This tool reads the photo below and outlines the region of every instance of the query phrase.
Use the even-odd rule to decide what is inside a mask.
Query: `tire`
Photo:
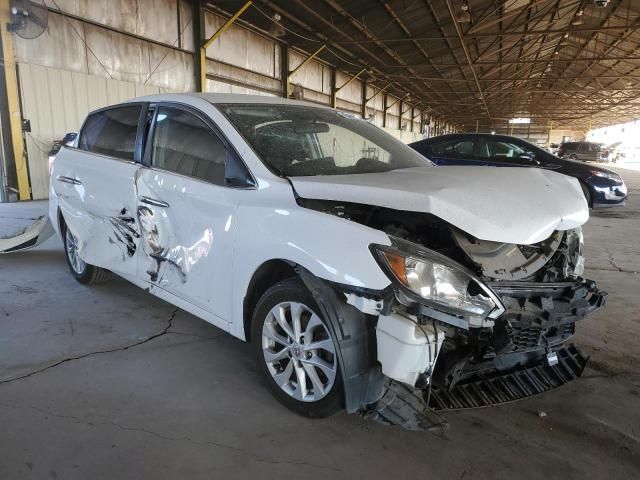
[[[256,361],[270,391],[284,406],[297,413],[310,418],[324,418],[334,414],[343,408],[343,387],[337,352],[337,345],[325,320],[317,314],[319,310],[313,297],[299,278],[295,277],[277,283],[264,293],[257,305],[252,316],[251,335]],[[297,338],[294,317],[300,319]],[[304,382],[303,388],[299,388],[300,373]]]
[[[579,160],[578,156],[575,154],[571,154],[570,156],[569,154],[569,159],[574,160]]]
[[[588,205],[590,207],[592,207],[592,196],[588,186],[581,182],[580,184]]]
[[[77,253],[77,240],[69,230],[64,222],[62,221],[61,230],[64,247],[65,257],[70,270],[75,279],[82,284],[88,284],[101,283],[110,279],[112,275],[110,271],[87,263],[80,259]]]

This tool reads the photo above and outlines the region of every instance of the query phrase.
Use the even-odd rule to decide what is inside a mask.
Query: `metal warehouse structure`
[[[48,191],[48,152],[53,141],[78,128],[85,114],[92,109],[147,93],[197,90],[287,96],[329,105],[359,114],[406,141],[459,130],[508,132],[550,142],[553,131],[580,136],[588,129],[639,117],[640,3],[636,0],[499,0],[419,0],[313,0],[206,1],[202,0],[43,0],[48,14],[46,31],[35,39],[24,39],[8,31],[13,0],[1,0],[3,74],[0,79],[0,113],[3,149],[0,167],[3,199],[46,198]],[[531,119],[527,126],[508,123],[517,116]]]

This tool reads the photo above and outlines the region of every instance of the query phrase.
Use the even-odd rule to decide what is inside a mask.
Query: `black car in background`
[[[550,169],[577,178],[580,182],[589,206],[594,208],[624,204],[627,194],[627,188],[622,179],[617,173],[592,164],[558,157],[530,143],[516,137],[501,135],[465,133],[439,136],[412,143],[408,145],[438,165],[469,165],[502,167],[506,166]]]
[[[560,145],[558,151],[558,157],[574,160],[597,162],[603,161],[603,144],[600,143],[581,141],[582,142],[565,142]]]

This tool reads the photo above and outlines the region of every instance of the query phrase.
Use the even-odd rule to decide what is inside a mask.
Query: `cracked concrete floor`
[[[501,407],[446,414],[451,428],[443,438],[386,427],[343,414],[324,420],[308,420],[286,411],[268,394],[253,363],[249,346],[119,279],[92,288],[79,285],[69,275],[58,239],[53,239],[33,251],[0,257],[0,479],[229,478],[425,478],[624,479],[637,478],[640,471],[640,273],[640,173],[621,170],[632,191],[627,208],[596,212],[586,228],[588,275],[611,293],[607,309],[580,323],[577,340],[592,356],[592,362],[582,379],[545,395]]]

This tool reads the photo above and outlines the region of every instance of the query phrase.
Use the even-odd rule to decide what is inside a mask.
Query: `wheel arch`
[[[249,282],[244,296],[242,308],[243,312],[242,316],[245,338],[247,342],[251,342],[251,324],[253,313],[258,302],[262,296],[270,287],[283,280],[298,275],[295,269],[297,263],[284,259],[270,259],[261,264],[254,272]]]
[[[595,194],[593,187],[586,182],[587,181],[580,180],[580,184],[585,195],[586,200],[589,208],[593,208],[594,198],[594,192]]]
[[[57,213],[57,225],[61,238],[64,234],[63,227],[66,227],[66,222],[63,215],[61,210],[58,206]]]

